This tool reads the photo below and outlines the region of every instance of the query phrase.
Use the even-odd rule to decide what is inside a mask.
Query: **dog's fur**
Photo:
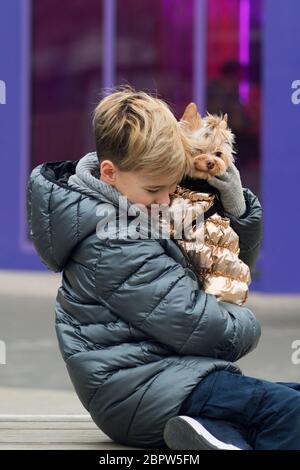
[[[218,176],[224,173],[228,167],[230,162],[235,162],[234,156],[235,152],[233,146],[235,139],[234,135],[228,126],[228,118],[227,114],[219,116],[208,114],[202,119],[195,103],[190,103],[186,108],[180,122],[181,125],[191,139],[192,143],[192,152],[188,155],[187,176],[197,179],[204,179],[208,180],[214,176]]]

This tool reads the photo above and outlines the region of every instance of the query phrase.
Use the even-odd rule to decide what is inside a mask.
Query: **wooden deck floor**
[[[139,449],[134,447],[127,447],[115,443],[99,429],[91,419],[89,415],[0,415],[0,450],[29,450],[46,449],[53,450],[57,449],[86,450],[98,450]]]

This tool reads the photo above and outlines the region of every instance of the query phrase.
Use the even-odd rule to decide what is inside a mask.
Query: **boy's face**
[[[180,182],[177,179],[175,182],[174,177],[166,176],[154,177],[146,174],[140,170],[127,172],[121,171],[109,160],[104,160],[100,166],[100,179],[112,185],[124,195],[127,196],[128,200],[132,203],[146,205],[149,209],[152,204],[170,204],[170,200],[169,195],[173,193],[176,189],[176,185]]]

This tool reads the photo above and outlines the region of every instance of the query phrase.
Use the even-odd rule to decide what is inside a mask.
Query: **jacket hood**
[[[147,239],[151,225],[147,214],[143,214],[139,207],[126,199],[120,202],[119,197],[123,195],[115,188],[99,179],[100,174],[97,156],[95,152],[91,152],[80,159],[75,161],[46,162],[34,168],[30,175],[27,187],[27,217],[29,229],[29,236],[42,262],[51,270],[55,272],[62,271],[74,249],[80,244],[82,240],[91,235],[96,235],[97,225],[102,217],[107,221],[111,218],[118,217],[120,210],[127,213],[127,217],[120,219],[117,228],[119,235],[123,236],[121,230],[125,229],[126,235],[131,229],[135,232],[135,226],[128,227],[127,222],[134,218],[134,213],[139,215],[140,231]],[[97,211],[99,205],[105,203],[104,211]],[[128,215],[129,208],[134,210]]]
[[[38,254],[45,265],[54,272],[58,272],[63,269],[72,252],[83,239],[96,232],[96,226],[99,221],[96,211],[99,203],[111,203],[110,199],[103,193],[90,192],[83,188],[80,192],[69,185],[68,180],[70,176],[75,174],[76,168],[80,160],[72,161],[67,161],[50,162],[44,163],[34,168],[30,175],[27,187],[27,215],[30,237]]]

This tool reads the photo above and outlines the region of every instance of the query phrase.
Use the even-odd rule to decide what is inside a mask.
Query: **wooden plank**
[[[0,417],[0,450],[16,450],[45,449],[66,450],[70,449],[89,450],[106,450],[129,449],[138,449],[138,447],[130,447],[121,445],[114,442],[105,434],[96,425],[88,414],[74,415],[6,415],[2,414]]]
[[[20,421],[12,422],[8,422],[2,421],[4,422],[0,422],[0,434],[2,430],[17,429],[38,429],[42,430],[53,429],[65,429],[90,430],[92,429],[100,431],[94,422],[89,423],[89,422],[46,422],[35,422],[25,421],[27,422]]]
[[[89,450],[106,450],[129,449],[139,449],[136,447],[130,447],[121,445],[114,442],[96,426],[89,415],[86,414],[78,415],[5,415],[0,415],[0,450],[30,450],[47,449],[66,450],[70,449]]]
[[[52,415],[35,414],[37,415],[27,414],[22,415],[16,414],[0,414],[0,422],[4,421],[7,422],[24,422],[28,421],[33,422],[52,422],[50,421],[59,422],[93,422],[89,414],[61,414],[57,415],[51,414]]]
[[[73,443],[98,443],[111,441],[111,439],[99,430],[89,430],[67,429],[68,430],[60,429],[46,429],[42,433],[40,429],[20,429],[18,430],[2,430],[0,434],[0,443],[52,443],[60,443],[64,442]]]
[[[134,447],[124,446],[111,442],[111,443],[95,445],[93,444],[87,445],[89,444],[74,445],[76,444],[47,444],[49,445],[41,444],[10,444],[0,445],[0,450],[96,450],[100,451],[115,450],[140,450],[140,448]],[[142,449],[146,451],[148,449]]]

